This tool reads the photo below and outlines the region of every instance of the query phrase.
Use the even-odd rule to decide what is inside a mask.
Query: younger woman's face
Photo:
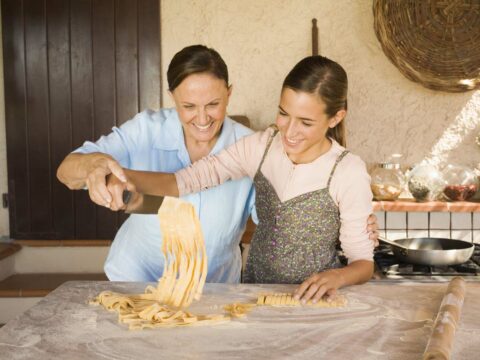
[[[281,134],[285,151],[290,159],[295,163],[308,163],[313,161],[328,150],[331,144],[326,135],[329,128],[334,126],[344,118],[345,111],[341,110],[333,117],[329,119],[325,112],[326,105],[317,95],[299,91],[295,91],[289,88],[284,88],[282,91],[276,123]]]
[[[219,135],[226,114],[226,110],[231,92],[231,88],[227,87],[225,81],[207,73],[200,73],[190,75],[183,80],[175,89],[171,94],[174,101],[183,127],[186,140],[192,140],[196,142],[202,142],[211,143],[216,141]]]

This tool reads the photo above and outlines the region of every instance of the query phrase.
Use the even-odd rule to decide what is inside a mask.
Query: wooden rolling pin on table
[[[427,344],[425,352],[423,356],[423,360],[446,360],[450,359],[450,355],[452,350],[455,332],[458,324],[465,296],[466,284],[463,278],[459,277],[454,277],[449,284],[446,292],[442,300],[441,305],[433,326],[432,334]]]

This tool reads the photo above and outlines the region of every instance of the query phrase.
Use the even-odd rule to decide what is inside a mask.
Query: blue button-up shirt
[[[100,152],[109,154],[124,167],[137,170],[156,171],[172,173],[191,164],[185,143],[181,124],[175,109],[163,109],[157,112],[148,110],[138,114],[118,128],[114,127],[112,133],[99,139],[96,143],[86,142],[74,152],[83,153]],[[254,206],[254,189],[251,179],[246,177],[240,180],[227,182],[217,187],[181,198],[193,204],[199,217],[205,241],[208,260],[207,282],[239,282],[241,270],[241,259],[239,243],[248,218]],[[164,260],[161,250],[162,240],[157,215],[138,215],[132,214],[120,228],[113,242],[104,267],[105,273],[111,281],[157,281],[162,275]],[[215,154],[225,147],[252,133],[252,131],[228,118],[223,123],[221,133],[210,154]]]

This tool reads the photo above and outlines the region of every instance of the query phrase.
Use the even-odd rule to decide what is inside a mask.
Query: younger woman
[[[187,168],[172,174],[141,172],[125,170],[125,175],[140,193],[177,196],[196,192],[247,176],[254,180],[256,191],[256,207],[259,220],[251,246],[244,276],[245,282],[264,283],[302,283],[296,291],[296,297],[306,302],[311,299],[315,302],[325,295],[332,295],[338,287],[367,282],[373,274],[373,245],[365,228],[365,223],[372,210],[371,203],[370,179],[363,161],[345,149],[344,120],[347,110],[347,76],[343,68],[335,62],[322,56],[311,56],[300,61],[290,72],[283,83],[276,126],[243,138],[216,155],[203,158]],[[338,238],[349,264],[342,268],[335,247]],[[120,182],[113,178],[109,186],[116,186]],[[234,196],[223,201],[236,202]]]

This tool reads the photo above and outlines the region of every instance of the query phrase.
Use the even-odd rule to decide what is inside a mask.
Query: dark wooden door
[[[158,109],[160,102],[160,0],[1,0],[3,40],[9,203],[11,237],[15,239],[112,239],[124,217],[91,204],[85,191],[70,191],[55,178],[56,169],[66,155],[87,140],[94,140],[106,133],[115,125],[119,125],[145,108]]]

